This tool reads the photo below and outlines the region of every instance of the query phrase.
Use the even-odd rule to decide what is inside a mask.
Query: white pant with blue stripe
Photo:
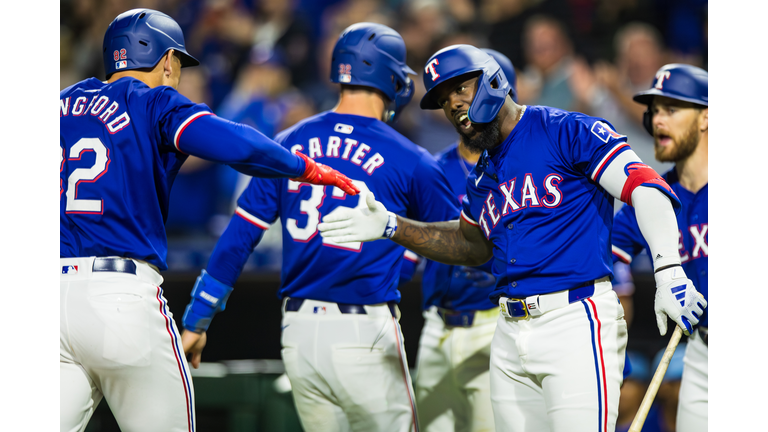
[[[601,289],[593,296],[537,316],[518,320],[500,316],[491,346],[491,396],[497,432],[611,432],[615,430],[627,338],[627,329],[623,310],[614,291]]]
[[[182,349],[180,336],[161,290],[162,277],[146,264],[136,261],[136,274],[112,272],[92,272],[94,257],[61,259],[61,266],[67,269],[66,275],[63,270],[60,281],[60,431],[83,431],[101,399],[105,398],[122,431],[152,432],[195,431],[195,425],[193,388],[188,365]]]

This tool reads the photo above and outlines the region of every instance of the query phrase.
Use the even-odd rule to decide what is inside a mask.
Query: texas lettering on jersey
[[[478,222],[485,234],[486,238],[490,238],[490,230],[496,226],[502,217],[529,207],[537,207],[554,208],[559,206],[564,198],[562,192],[557,186],[564,178],[558,174],[549,174],[543,178],[541,192],[536,186],[532,174],[526,174],[521,182],[514,178],[498,185],[497,191],[489,191],[484,201],[484,205]],[[496,198],[504,204],[497,207]]]
[[[614,198],[598,184],[604,170],[617,156],[630,149],[624,135],[616,133],[606,120],[547,107],[528,106],[513,130],[502,144],[484,152],[466,182],[467,195],[462,204],[462,218],[479,228],[485,237],[494,243],[493,273],[499,283],[490,297],[493,302],[500,295],[518,298],[576,287],[611,274],[610,236]]]

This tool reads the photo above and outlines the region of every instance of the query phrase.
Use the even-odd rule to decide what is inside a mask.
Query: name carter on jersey
[[[310,138],[308,144],[309,149],[307,154],[310,158],[315,159],[324,157],[339,158],[349,161],[361,167],[368,175],[372,175],[375,170],[384,164],[384,157],[378,152],[370,156],[363,164],[363,160],[371,149],[371,147],[352,138],[341,138],[337,136],[329,136],[326,142],[327,144],[325,151],[323,151],[322,143],[319,137]],[[296,144],[291,147],[290,152],[295,153],[298,151],[304,151],[304,147],[300,144]],[[354,153],[351,152],[355,149]]]
[[[60,117],[69,116],[82,116],[88,113],[99,118],[105,125],[111,134],[115,134],[130,124],[130,117],[126,111],[114,117],[113,116],[120,108],[119,104],[114,100],[110,105],[110,101],[107,96],[96,93],[90,100],[85,96],[79,96],[70,105],[71,97],[60,99]]]

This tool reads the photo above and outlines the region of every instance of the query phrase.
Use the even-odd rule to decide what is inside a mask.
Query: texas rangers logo
[[[667,70],[668,71],[658,71],[656,75],[657,80],[654,86],[657,89],[662,89],[663,85],[663,81],[670,78],[671,74],[671,72]]]
[[[611,129],[605,122],[600,121],[596,121],[591,128],[591,132],[597,136],[602,141],[606,143],[611,137],[616,139],[624,137],[624,135],[619,134]]]
[[[62,266],[62,270],[61,274],[77,274],[78,272],[78,266],[66,265],[68,266]]]
[[[347,83],[351,82],[351,64],[339,64],[339,81],[343,83]]]
[[[432,81],[436,81],[440,76],[437,72],[435,68],[435,66],[439,64],[439,62],[437,58],[436,58],[429,62],[425,68],[425,73],[430,73]]]

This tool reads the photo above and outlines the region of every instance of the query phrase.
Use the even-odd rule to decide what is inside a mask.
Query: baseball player
[[[668,64],[659,69],[652,87],[634,96],[634,101],[649,106],[642,123],[654,139],[656,159],[663,162],[674,162],[676,166],[662,176],[682,202],[682,211],[676,216],[679,235],[678,251],[682,267],[702,295],[708,299],[708,72],[697,67],[683,64]],[[687,344],[677,418],[677,431],[707,431],[708,414],[708,318],[705,312]],[[615,217],[612,237],[614,261],[631,263],[633,257],[648,247],[639,226],[639,218],[632,206],[624,206]],[[663,335],[666,328],[663,317],[656,313],[660,331]]]
[[[205,105],[195,104],[177,92],[182,67],[195,66],[199,62],[186,51],[181,27],[168,15],[149,9],[133,9],[117,16],[105,33],[103,48],[106,83],[91,77],[60,92],[60,273],[60,430],[83,431],[103,396],[123,431],[195,431],[194,393],[179,334],[163,296],[161,271],[166,269],[167,240],[164,227],[171,185],[180,167],[190,154],[229,165],[252,176],[289,177],[313,183],[334,185],[353,195],[357,190],[347,177],[308,158],[293,154],[251,128],[215,117]]]
[[[426,62],[424,78],[426,92],[421,102],[422,109],[442,109],[468,145],[484,152],[469,177],[460,221],[424,223],[389,214],[385,205],[366,194],[367,210],[346,209],[325,217],[319,227],[324,238],[340,243],[388,238],[425,257],[448,264],[479,265],[491,260],[496,286],[490,297],[501,309],[491,347],[491,395],[496,429],[502,431],[614,431],[627,337],[622,308],[611,286],[610,234],[613,218],[613,196],[635,207],[639,225],[653,255],[657,289],[657,308],[690,335],[707,305],[683,271],[677,249],[675,211],[681,207],[678,199],[661,177],[640,161],[626,142],[626,137],[616,132],[606,120],[543,106],[519,106],[508,95],[510,84],[495,59],[470,45],[454,45],[438,51]]]
[[[490,262],[478,267],[452,266],[427,260],[422,281],[422,291],[424,324],[420,338],[414,383],[420,422],[424,430],[437,432],[454,431],[495,431],[490,394],[490,347],[498,316],[498,308],[488,298],[495,286],[495,279],[492,273]],[[459,140],[436,156],[448,178],[454,195],[460,204],[466,193],[466,179],[480,156],[480,152],[470,149],[460,136]],[[515,71],[511,61],[501,53],[490,49],[482,49],[498,62],[510,83],[509,93],[512,100],[517,101]]]
[[[366,203],[335,188],[312,186],[289,180],[253,178],[239,199],[235,214],[217,244],[206,268],[195,283],[192,300],[183,317],[184,333],[204,334],[217,308],[206,299],[210,290],[230,292],[248,257],[266,229],[279,218],[282,226],[283,260],[279,297],[283,299],[282,357],[293,392],[295,404],[305,431],[417,431],[418,424],[397,307],[400,297],[397,287],[405,248],[390,242],[340,244],[319,236],[317,227],[322,217],[349,208],[366,208]],[[371,23],[357,23],[342,31],[332,53],[331,81],[341,85],[340,101],[334,109],[315,115],[278,134],[275,139],[293,152],[301,151],[348,175],[360,189],[373,193],[395,213],[423,221],[448,220],[459,217],[459,210],[442,170],[433,157],[387,125],[412,98],[414,84],[407,75],[415,73],[405,64],[406,48],[399,34],[387,26]]]

